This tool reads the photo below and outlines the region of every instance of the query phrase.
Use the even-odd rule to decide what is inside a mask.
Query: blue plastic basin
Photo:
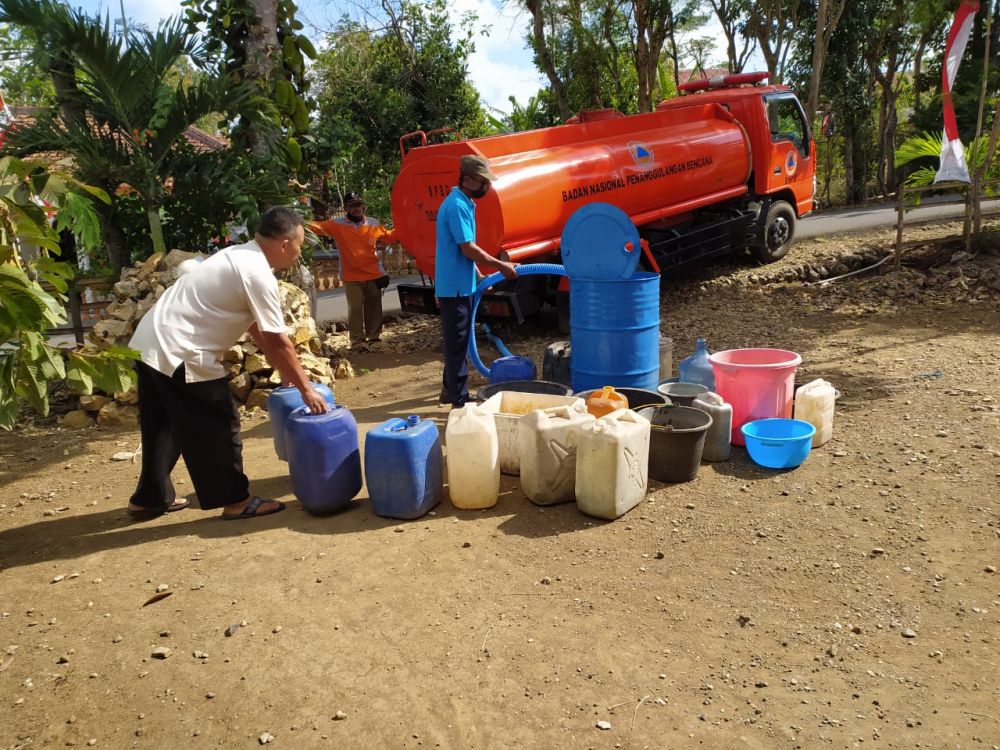
[[[749,455],[754,462],[766,468],[779,469],[795,468],[802,464],[810,453],[813,437],[816,431],[814,425],[801,420],[776,418],[746,422],[741,428]]]

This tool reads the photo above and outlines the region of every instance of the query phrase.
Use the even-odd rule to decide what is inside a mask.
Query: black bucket
[[[558,383],[541,380],[515,380],[483,386],[477,390],[476,399],[481,402],[488,399],[497,393],[504,391],[511,391],[562,396],[572,396],[572,390],[568,386]]]
[[[690,481],[696,477],[700,464],[707,432],[712,423],[711,416],[697,409],[683,406],[647,407],[640,410],[639,414],[651,422],[651,432],[649,454],[649,477],[661,482],[678,483]]]
[[[655,391],[643,389],[626,387],[615,387],[615,391],[623,395],[628,401],[629,409],[636,410],[645,407],[659,407],[672,405],[670,399],[663,395]],[[589,395],[595,391],[592,390],[579,391],[574,395],[586,401]]]

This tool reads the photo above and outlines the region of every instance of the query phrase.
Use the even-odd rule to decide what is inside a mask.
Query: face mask
[[[470,191],[470,196],[474,199],[479,199],[485,196],[489,192],[490,186],[489,184],[483,184],[480,188],[475,191]]]
[[[346,215],[348,219],[355,223],[360,223],[363,219],[363,215],[360,213],[352,213],[348,212]]]

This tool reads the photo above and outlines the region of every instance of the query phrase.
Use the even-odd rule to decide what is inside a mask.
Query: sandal
[[[166,513],[176,512],[190,507],[190,500],[184,500],[179,502],[175,502],[169,506],[157,508],[143,508],[139,510],[126,509],[130,517],[137,520],[149,520],[160,516]]]
[[[277,501],[278,507],[266,511],[258,512],[261,505],[273,501],[257,496],[253,496],[244,508],[239,514],[229,514],[223,513],[221,517],[225,521],[240,520],[269,515],[283,511],[286,507],[284,503]]]

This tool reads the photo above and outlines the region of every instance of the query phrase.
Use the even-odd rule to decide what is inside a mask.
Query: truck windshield
[[[791,141],[804,157],[807,157],[808,142],[807,131],[803,114],[800,105],[794,95],[787,94],[767,98],[767,104],[770,133],[772,142]]]

